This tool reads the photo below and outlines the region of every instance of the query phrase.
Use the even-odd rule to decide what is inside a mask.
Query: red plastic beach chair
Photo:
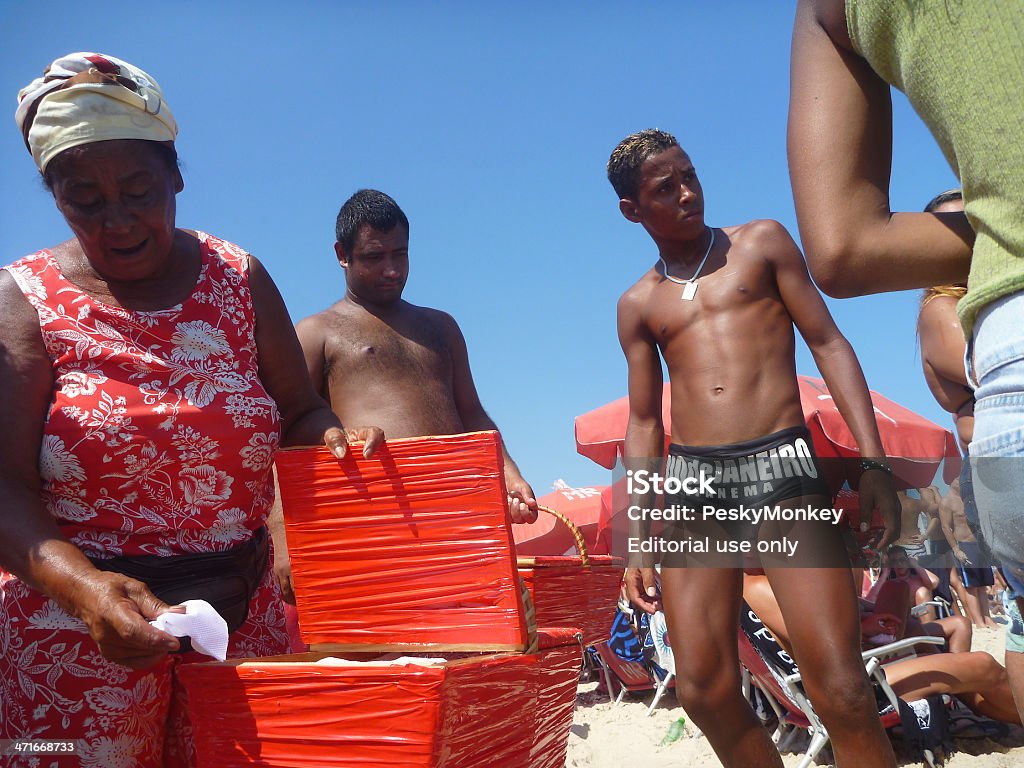
[[[674,679],[668,678],[661,680],[643,663],[625,660],[620,657],[609,647],[607,642],[601,642],[591,646],[597,654],[608,693],[616,705],[620,704],[626,693],[639,693],[656,692],[656,696],[648,710],[648,715],[653,710],[664,691],[670,688],[674,690]],[[616,683],[618,690],[616,694]]]

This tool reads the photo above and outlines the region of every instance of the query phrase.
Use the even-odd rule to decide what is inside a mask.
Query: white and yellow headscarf
[[[143,70],[111,56],[85,52],[69,54],[55,61],[35,80],[19,92],[16,120],[36,164],[42,172],[55,156],[66,149],[88,143],[118,139],[139,139],[165,142],[174,140],[179,129],[158,84]]]

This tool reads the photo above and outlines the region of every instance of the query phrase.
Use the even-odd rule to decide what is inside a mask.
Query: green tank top
[[[958,311],[965,333],[970,333],[980,309],[997,299],[1024,289],[1024,4],[1017,0],[846,0],[847,23],[854,48],[882,78],[904,93],[932,133],[961,182],[966,212],[976,237],[966,296],[959,302]],[[922,190],[926,198],[938,190]]]

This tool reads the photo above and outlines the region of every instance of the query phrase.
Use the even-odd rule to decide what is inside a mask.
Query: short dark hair
[[[650,157],[673,147],[679,146],[677,139],[670,133],[656,129],[648,129],[630,135],[621,141],[612,153],[607,164],[607,176],[617,195],[622,199],[634,199],[638,192],[640,167]]]
[[[360,230],[365,224],[381,232],[389,232],[398,224],[404,225],[406,232],[409,233],[409,221],[397,203],[389,196],[379,191],[371,189],[360,189],[343,204],[337,216],[335,229],[336,239],[342,246],[346,253],[351,253]]]
[[[963,198],[961,189],[951,189],[939,194],[930,200],[924,208],[924,212],[933,212],[939,207],[947,203],[964,199]]]

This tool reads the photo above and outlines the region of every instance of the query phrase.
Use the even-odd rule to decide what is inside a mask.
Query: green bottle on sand
[[[680,739],[685,734],[685,717],[681,716],[672,723],[666,734],[660,743],[661,747],[670,744]]]

